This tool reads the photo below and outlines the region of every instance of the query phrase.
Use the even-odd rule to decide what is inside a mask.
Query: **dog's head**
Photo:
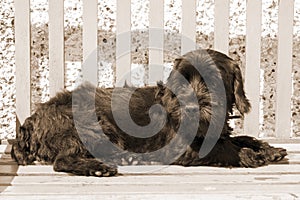
[[[227,108],[229,112],[233,112],[232,111],[233,106],[235,106],[239,112],[243,115],[249,112],[251,108],[251,107],[250,103],[245,94],[242,75],[241,71],[238,65],[234,60],[222,53],[212,50],[203,50],[201,51],[206,51],[213,61],[219,70],[221,74],[222,78],[226,91],[227,104]]]
[[[162,98],[163,103],[171,117],[180,121],[181,118],[186,116],[185,113],[189,114],[188,116],[193,116],[193,113],[198,114],[200,123],[211,123],[213,120],[216,124],[220,122],[220,116],[225,114],[225,122],[228,118],[228,116],[232,111],[233,106],[235,105],[242,115],[250,110],[250,104],[245,95],[243,85],[241,74],[239,67],[232,59],[221,53],[211,50],[197,50],[188,53],[181,57],[175,60],[174,67],[166,83],[167,90]],[[185,103],[180,105],[179,98],[183,99]]]

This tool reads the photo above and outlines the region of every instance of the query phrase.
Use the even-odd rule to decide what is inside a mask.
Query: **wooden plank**
[[[93,85],[98,86],[98,73],[97,52],[97,48],[98,42],[97,44],[98,30],[98,16],[97,12],[98,6],[98,1],[96,0],[83,0],[83,66],[82,70],[83,76],[84,81],[88,81],[93,84]]]
[[[280,193],[290,193],[294,194],[298,196],[300,193],[300,185],[298,184],[227,184],[220,184],[216,183],[212,184],[185,184],[178,181],[171,184],[132,184],[121,187],[117,184],[96,185],[91,184],[69,185],[64,185],[64,187],[57,185],[52,185],[42,184],[37,187],[32,187],[32,185],[24,185],[16,187],[12,186],[8,186],[2,194],[3,195],[50,195],[65,194],[71,195],[82,194],[100,194],[98,195],[107,194],[117,194],[121,195],[128,194],[142,194],[146,195],[155,194],[190,194],[188,193],[197,194],[236,194],[234,195],[241,194],[265,194],[267,190],[267,194]]]
[[[151,85],[156,85],[156,82],[159,81],[163,80],[163,76],[164,62],[163,58],[164,52],[163,53],[164,43],[164,1],[162,0],[150,0],[149,9],[149,79],[148,84]]]
[[[42,199],[46,197],[49,199],[54,198],[67,199],[75,197],[88,198],[96,198],[96,195],[101,195],[101,199],[106,198],[111,199],[139,197],[143,199],[152,198],[156,195],[159,198],[171,199],[202,198],[206,195],[210,198],[215,195],[221,199],[228,198],[232,199],[239,198],[268,199],[276,197],[295,197],[299,196],[300,182],[300,165],[272,165],[255,169],[239,168],[230,169],[211,167],[192,167],[170,166],[134,166],[120,167],[119,171],[124,174],[123,176],[100,178],[92,177],[74,176],[63,173],[54,173],[51,166],[5,166],[6,170],[0,165],[0,173],[10,170],[19,176],[14,177],[8,174],[5,176],[0,176],[0,189],[2,192],[0,198],[14,197],[13,199],[32,197],[33,195]],[[135,171],[145,171],[142,173],[132,173]],[[193,196],[188,195],[193,194]]]
[[[300,154],[298,153],[294,154],[296,153],[289,153],[287,156],[289,164],[300,164]]]
[[[19,166],[17,165],[0,165],[0,176],[16,176],[17,174],[17,170],[18,172]]]
[[[174,199],[179,200],[183,200],[190,199],[188,200],[209,199],[232,200],[239,199],[237,200],[246,199],[255,200],[260,199],[258,200],[273,199],[297,199],[297,195],[283,192],[282,193],[278,192],[270,194],[266,193],[262,194],[255,194],[253,191],[249,193],[226,193],[226,195],[222,194],[208,193],[210,194],[193,194],[189,193],[181,194],[150,194],[146,195],[144,194],[134,193],[134,192],[130,194],[126,193],[122,194],[101,194],[101,200],[104,199],[115,200],[134,199],[151,200],[155,199],[174,200]],[[3,195],[6,200],[15,200],[20,198],[23,200],[39,200],[43,199],[52,200],[63,199],[82,200],[99,199],[99,195],[95,194],[96,195],[86,194],[84,195],[80,194],[72,195],[56,194],[50,195],[46,195],[48,196],[42,195],[21,195],[23,196],[15,195],[11,196]],[[1,187],[0,190],[1,192]]]
[[[195,167],[169,166],[152,165],[150,166],[119,166],[119,173],[129,175],[147,175],[151,174],[162,175],[171,175],[177,174],[186,175],[190,174],[197,175],[251,175],[265,175],[288,174],[300,174],[300,165],[296,164],[291,165],[283,164],[274,164],[263,167],[257,168],[231,168],[233,169],[225,168],[207,167],[203,166]],[[67,176],[67,173],[62,173],[54,172],[52,166],[46,165],[41,165],[37,166],[31,165],[27,166],[1,165],[0,168],[0,175],[13,176],[17,174],[20,176],[50,176],[54,175],[59,176]]]
[[[190,167],[186,168],[181,166],[123,166],[119,167],[119,172],[123,174],[145,174],[146,171],[152,174],[157,174],[161,175],[166,174],[182,174],[180,175],[189,174],[195,174],[193,175],[201,174],[210,175],[208,174],[223,175],[229,175],[238,174],[242,175],[259,174],[264,174],[268,175],[273,174],[300,174],[300,165],[279,165],[273,164],[275,165],[269,165],[264,167],[256,168],[220,168],[200,166],[198,167]]]
[[[188,52],[196,49],[196,0],[183,0],[182,3],[182,21],[181,40],[181,54],[184,54]]]
[[[300,153],[300,144],[298,143],[293,144],[295,143],[288,144],[276,143],[277,144],[273,143],[272,142],[272,146],[277,147],[286,148],[288,152],[293,153],[291,152],[296,153]]]
[[[0,154],[0,165],[17,165],[16,161],[12,159],[2,159],[3,154]]]
[[[0,154],[5,152],[5,151],[7,147],[7,145],[0,145]]]
[[[291,138],[291,107],[292,85],[292,59],[293,37],[293,24],[294,4],[294,0],[281,0],[279,2],[278,37],[278,58],[276,86],[276,111],[275,115],[276,119],[275,128],[276,136],[279,138]]]
[[[214,49],[223,53],[228,54],[229,38],[229,10],[230,0],[215,0],[215,5],[214,34]]]
[[[1,154],[2,156],[1,155],[1,160],[11,160],[12,159],[10,154]]]
[[[10,145],[0,145],[0,155],[2,153],[9,154],[11,150],[12,146]]]
[[[24,122],[27,117],[30,116],[31,110],[31,81],[30,58],[30,0],[15,0],[15,56],[16,62],[15,60],[16,66],[16,109],[17,127]]]
[[[157,184],[166,185],[176,184],[179,179],[182,184],[211,184],[215,183],[222,184],[237,184],[241,183],[260,184],[300,184],[300,174],[296,175],[287,174],[287,175],[243,175],[233,175],[229,176],[217,175],[192,175],[194,174],[187,175],[183,175],[179,174],[175,175],[156,175],[148,174],[150,175],[136,176],[137,175],[129,176],[106,177],[104,178],[93,177],[77,176],[0,176],[0,184],[3,186],[20,186],[28,184],[34,187],[41,184],[50,185],[58,185],[62,186],[69,185],[83,185],[81,184],[97,185],[101,186],[106,185],[113,185],[113,184],[121,186],[146,184],[151,185]]]
[[[244,126],[244,133],[250,135],[258,137],[259,133],[259,122],[260,116],[259,112],[260,96],[260,68],[261,46],[261,31],[262,9],[262,2],[259,0],[254,0],[250,1],[247,1],[246,29],[246,57],[245,80],[245,90],[248,98],[249,98],[252,107],[251,112],[245,115]]]
[[[51,97],[55,96],[58,91],[64,90],[64,0],[50,0],[49,3],[49,79],[50,95]]]
[[[131,73],[130,74],[131,68],[131,15],[131,0],[117,0],[117,9],[116,14],[117,12],[116,21],[116,82],[115,86],[123,86],[125,83],[125,81],[130,84],[131,82],[131,77],[130,79]]]
[[[269,142],[271,144],[300,144],[300,138],[290,138],[282,139],[274,137],[270,137],[272,138],[260,138],[263,139],[265,141]]]

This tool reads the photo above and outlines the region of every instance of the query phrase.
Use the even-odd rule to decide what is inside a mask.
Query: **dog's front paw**
[[[243,167],[249,167],[253,168],[265,165],[266,163],[266,161],[263,155],[259,153],[254,151],[253,149],[247,148],[242,148],[239,153],[240,162],[240,166]]]
[[[113,166],[106,165],[104,164],[100,164],[100,165],[92,167],[89,171],[89,174],[92,176],[103,177],[107,177],[116,175],[118,172],[117,167]]]
[[[72,173],[76,175],[91,176],[103,177],[112,176],[116,175],[118,171],[116,166],[105,164],[102,162],[96,159],[83,158],[67,156],[62,156],[58,158],[57,158],[53,165],[54,171]]]
[[[260,150],[260,152],[265,158],[268,162],[276,162],[282,160],[287,154],[287,153],[286,149],[282,148],[278,148],[272,147],[266,149]]]

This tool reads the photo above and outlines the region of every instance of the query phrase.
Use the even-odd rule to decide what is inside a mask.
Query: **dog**
[[[192,51],[176,59],[174,63],[174,67],[165,84],[159,81],[156,86],[148,86],[137,88],[128,86],[112,88],[98,88],[88,83],[84,83],[72,91],[64,91],[59,93],[47,102],[39,104],[36,110],[17,131],[16,139],[13,144],[11,155],[19,165],[26,165],[33,164],[37,161],[47,164],[52,164],[55,171],[88,176],[113,176],[118,174],[117,165],[148,164],[169,164],[187,166],[247,167],[257,167],[281,160],[287,155],[286,150],[282,148],[274,148],[267,143],[248,136],[232,136],[233,129],[228,125],[234,108],[238,110],[242,116],[250,111],[251,106],[245,94],[241,72],[236,62],[226,55],[210,49]]]

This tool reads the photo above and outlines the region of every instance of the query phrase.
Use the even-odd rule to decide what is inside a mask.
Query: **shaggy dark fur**
[[[104,176],[111,176],[117,174],[116,165],[129,164],[174,164],[188,166],[196,166],[200,165],[230,167],[256,167],[280,160],[286,156],[286,150],[281,148],[275,148],[266,143],[247,136],[241,136],[233,137],[228,122],[234,106],[242,115],[250,111],[250,104],[244,93],[242,77],[238,65],[231,59],[225,55],[212,50],[195,50],[175,60],[174,68],[169,77],[166,84],[159,83],[155,86],[151,86],[140,88],[127,87],[121,88],[95,88],[88,84],[84,84],[71,92],[67,91],[59,93],[47,102],[39,105],[34,114],[27,119],[17,132],[17,137],[12,149],[12,156],[21,165],[27,165],[37,161],[54,165],[54,171],[67,172],[79,175]],[[209,150],[205,152],[200,146],[205,143]],[[129,103],[129,113],[127,106],[128,96],[131,96]],[[132,121],[137,126],[130,126]]]

